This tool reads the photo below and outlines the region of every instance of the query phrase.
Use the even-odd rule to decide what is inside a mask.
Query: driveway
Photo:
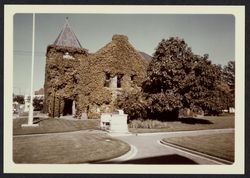
[[[164,138],[170,137],[193,136],[212,134],[229,133],[234,133],[234,128],[230,129],[214,129],[210,130],[188,131],[169,132],[159,133],[155,133],[137,134],[121,136],[114,136],[117,138],[131,145],[132,151],[129,153],[121,157],[111,160],[105,162],[107,163],[131,164],[222,164],[222,163],[212,159],[192,153],[175,148],[174,147],[161,144],[160,141]]]

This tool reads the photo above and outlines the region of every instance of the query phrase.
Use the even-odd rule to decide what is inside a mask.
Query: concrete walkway
[[[230,129],[213,129],[209,130],[187,131],[172,132],[156,133],[134,134],[125,136],[114,136],[117,138],[131,145],[132,151],[121,157],[111,160],[104,162],[107,163],[131,164],[223,164],[222,162],[209,158],[193,153],[188,152],[171,146],[161,144],[160,141],[164,138],[170,137],[193,136],[213,134],[228,133],[234,133],[234,128]]]

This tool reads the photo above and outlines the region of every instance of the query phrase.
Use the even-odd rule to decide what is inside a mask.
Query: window
[[[123,75],[124,74],[118,74],[117,79],[117,88],[121,88],[121,83]]]
[[[110,87],[110,73],[105,73],[105,76],[104,87]]]
[[[67,52],[63,55],[63,59],[76,59],[72,56]]]
[[[136,77],[136,75],[131,75],[131,81],[134,81]]]

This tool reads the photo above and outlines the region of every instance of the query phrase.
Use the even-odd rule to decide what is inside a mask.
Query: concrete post
[[[73,101],[72,106],[72,114],[74,117],[76,113],[75,102],[75,101]]]

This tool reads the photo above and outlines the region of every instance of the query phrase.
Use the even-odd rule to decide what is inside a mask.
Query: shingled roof
[[[81,44],[80,43],[72,29],[70,25],[69,24],[68,20],[66,17],[66,21],[64,26],[56,40],[55,39],[54,45],[63,46],[69,47],[82,48]]]

